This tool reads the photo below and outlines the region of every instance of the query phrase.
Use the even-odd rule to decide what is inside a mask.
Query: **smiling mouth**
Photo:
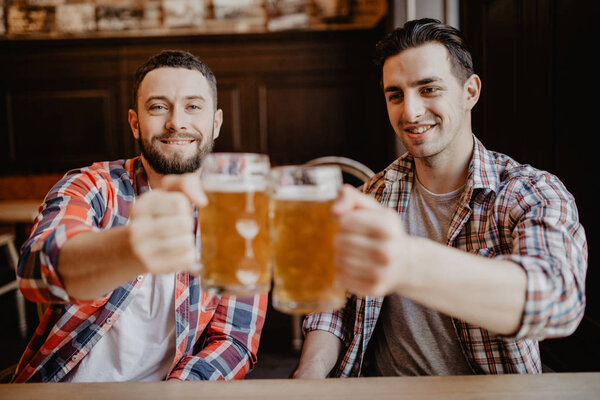
[[[430,124],[428,125],[423,125],[416,127],[409,128],[405,128],[404,131],[410,134],[422,134],[428,131],[435,126],[434,124]]]
[[[184,145],[192,143],[195,140],[193,139],[177,140],[173,140],[165,139],[164,140],[160,140],[162,143],[172,145]]]

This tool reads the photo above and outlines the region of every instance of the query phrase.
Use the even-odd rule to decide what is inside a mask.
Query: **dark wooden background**
[[[151,37],[147,38],[34,40],[0,41],[0,77],[0,142],[5,143],[0,154],[0,175],[60,172],[95,161],[127,157],[137,154],[127,119],[134,70],[150,56],[165,48],[177,48],[190,51],[207,63],[218,79],[219,105],[224,110],[224,124],[214,150],[260,152],[269,154],[273,164],[302,163],[319,156],[338,155],[354,158],[376,169],[383,168],[395,155],[393,136],[387,135],[387,119],[371,61],[374,44],[384,31],[383,26],[375,29],[338,31],[272,33],[237,35],[207,35],[188,37]]]
[[[544,362],[557,371],[600,371],[600,296],[597,288],[600,283],[600,275],[597,267],[599,238],[597,229],[599,218],[597,178],[598,130],[594,122],[598,104],[598,83],[595,58],[599,48],[593,26],[598,23],[598,4],[592,0],[495,0],[477,1],[461,0],[461,26],[473,48],[475,67],[483,82],[482,96],[474,112],[474,131],[487,147],[507,154],[519,161],[551,172],[558,176],[575,197],[581,220],[585,228],[589,247],[589,263],[587,279],[587,305],[585,317],[576,332],[568,338],[547,340],[541,343]]]

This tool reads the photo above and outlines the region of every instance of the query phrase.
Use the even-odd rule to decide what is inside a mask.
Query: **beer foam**
[[[222,176],[216,177],[205,177],[201,182],[202,188],[207,191],[216,192],[232,193],[255,192],[261,192],[266,190],[266,182],[262,179],[254,179],[242,181],[238,179],[228,179]]]
[[[281,186],[276,188],[270,196],[275,200],[284,200],[307,201],[328,201],[336,198],[338,194],[338,188],[334,186],[329,186],[320,185],[322,186],[308,185],[300,185],[296,186]]]

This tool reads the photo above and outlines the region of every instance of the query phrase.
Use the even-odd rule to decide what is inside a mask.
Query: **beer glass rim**
[[[343,185],[343,178],[341,168],[334,166],[287,165],[271,168],[268,177],[267,191],[271,198],[278,200],[313,201],[321,201],[335,199],[338,195],[338,191]]]
[[[259,153],[231,152],[217,152],[209,154],[203,161],[199,176],[204,190],[220,191],[224,190],[229,191],[264,191],[267,184],[266,180],[270,169],[270,161],[268,155]]]
[[[275,172],[279,171],[288,170],[295,170],[299,169],[312,170],[324,170],[341,171],[341,167],[334,165],[313,165],[297,164],[292,165],[285,165],[275,166],[271,167],[271,171]]]

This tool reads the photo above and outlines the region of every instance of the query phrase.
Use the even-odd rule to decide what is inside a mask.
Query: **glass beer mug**
[[[272,296],[273,308],[289,314],[305,314],[311,312],[332,310],[340,308],[346,303],[345,291],[335,282],[336,268],[333,261],[334,256],[333,239],[338,229],[337,220],[332,216],[331,207],[343,182],[341,170],[334,166],[287,166],[273,168],[269,175],[269,194],[271,202],[271,254],[273,266],[274,283]]]
[[[269,293],[271,281],[269,265],[268,197],[265,192],[270,165],[268,156],[263,154],[245,153],[211,153],[204,159],[200,175],[201,183],[209,204],[199,209],[199,216],[201,247],[201,284],[203,289],[211,293],[223,295],[248,296],[259,293]]]

